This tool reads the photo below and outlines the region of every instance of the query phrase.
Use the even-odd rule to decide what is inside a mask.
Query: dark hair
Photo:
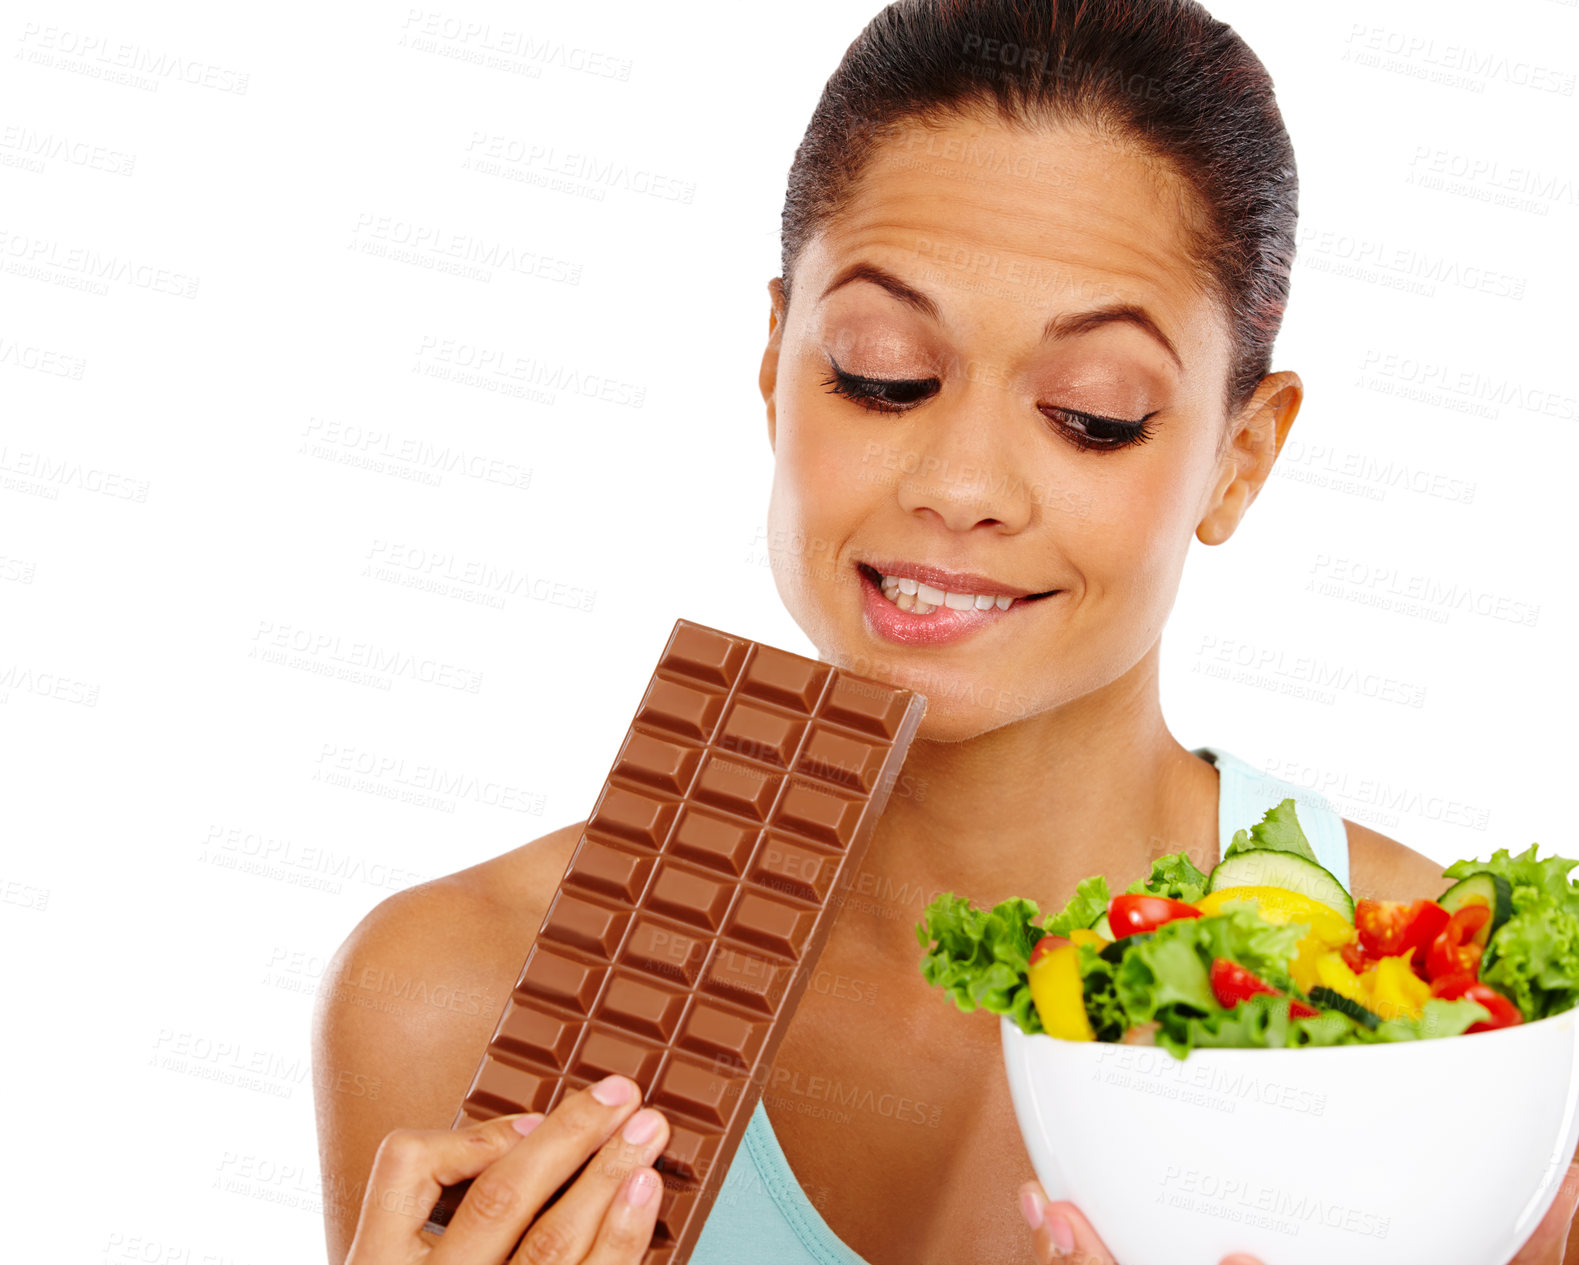
[[[844,210],[875,148],[908,121],[930,122],[993,106],[1010,122],[1082,121],[1167,161],[1196,196],[1188,227],[1193,257],[1228,317],[1234,348],[1225,401],[1230,411],[1246,401],[1267,371],[1288,295],[1297,211],[1297,178],[1293,153],[1265,67],[1234,30],[1191,0],[897,0],[876,16],[850,46],[823,91],[790,170],[782,223],[782,268],[787,297],[796,260],[809,240]]]

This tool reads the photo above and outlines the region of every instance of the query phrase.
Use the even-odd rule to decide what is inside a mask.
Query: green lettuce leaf
[[[1192,1048],[1227,1047],[1281,1048],[1291,1043],[1292,1033],[1289,999],[1260,996],[1246,1000],[1232,1009],[1217,1007],[1202,1016],[1176,1011],[1164,1017],[1157,1033],[1157,1042],[1177,1057],[1184,1057]]]
[[[1292,1021],[1292,1028],[1297,1044],[1313,1046],[1325,1046],[1358,1043],[1364,1030],[1352,1019],[1340,1011],[1327,1010],[1314,1017]]]
[[[1479,1003],[1468,999],[1453,999],[1431,998],[1424,1002],[1421,1015],[1417,1020],[1402,1016],[1382,1021],[1370,1038],[1378,1042],[1429,1039],[1461,1035],[1474,1023],[1490,1018],[1489,1011]]]
[[[1515,909],[1525,908],[1545,900],[1561,905],[1579,905],[1579,885],[1566,877],[1579,861],[1554,855],[1541,860],[1536,860],[1537,844],[1533,844],[1516,857],[1507,849],[1500,849],[1488,860],[1460,860],[1445,868],[1443,876],[1457,880],[1479,873],[1497,874],[1507,879],[1513,890]]]
[[[1220,914],[1187,921],[1193,924],[1200,948],[1208,963],[1215,957],[1228,958],[1244,966],[1267,983],[1283,990],[1292,986],[1289,967],[1298,950],[1299,941],[1309,932],[1309,924],[1294,922],[1279,924],[1269,923],[1260,916],[1254,902],[1246,900],[1227,904]]]
[[[1527,1021],[1533,1021],[1568,1009],[1579,1003],[1579,919],[1571,910],[1543,901],[1514,914],[1491,938],[1479,978],[1513,1000]]]
[[[918,941],[926,951],[920,968],[927,983],[942,987],[960,1010],[969,1013],[979,1009],[1010,1016],[1023,1032],[1034,1033],[1044,1031],[1030,997],[1027,975],[1029,952],[1045,933],[1037,923],[1041,913],[1035,902],[1019,899],[1002,902],[989,911],[975,909],[968,900],[944,892],[927,907],[917,929]]]
[[[1104,876],[1098,875],[1083,880],[1078,884],[1074,895],[1060,913],[1049,918],[1045,926],[1046,933],[1067,937],[1072,930],[1091,927],[1105,914],[1110,899],[1108,886]]]
[[[1188,928],[1198,920],[1178,920],[1160,927],[1150,938],[1132,944],[1124,954],[1115,974],[1117,998],[1132,1024],[1155,1019],[1166,1007],[1181,1005],[1203,1014],[1218,1008],[1209,983],[1209,960],[1203,961],[1193,933],[1169,934],[1176,928]]]
[[[1176,1009],[1163,1015],[1156,1042],[1181,1059],[1193,1048],[1274,1048],[1389,1043],[1460,1035],[1474,1023],[1489,1016],[1483,1006],[1470,1000],[1429,999],[1424,1005],[1420,1019],[1398,1018],[1385,1021],[1372,1031],[1339,1011],[1325,1011],[1313,1018],[1291,1019],[1288,997],[1255,996],[1228,1010],[1219,1009],[1200,1016]]]
[[[1289,986],[1288,968],[1306,927],[1295,923],[1275,925],[1262,920],[1249,902],[1232,904],[1220,914],[1166,923],[1145,939],[1137,939],[1127,948],[1115,973],[1116,996],[1133,1024],[1163,1017],[1163,1010],[1179,1005],[1203,1016],[1221,1010],[1210,987],[1210,965],[1217,956],[1233,959],[1276,988]]]
[[[1534,1021],[1579,1005],[1579,884],[1566,877],[1579,861],[1559,856],[1536,859],[1538,845],[1534,844],[1516,856],[1506,849],[1497,850],[1489,860],[1460,860],[1445,869],[1444,877],[1456,880],[1480,873],[1500,875],[1511,884],[1513,916],[1490,938],[1480,972],[1480,979],[1514,1000],[1526,1021]]]
[[[1267,811],[1261,822],[1247,830],[1241,829],[1237,831],[1224,855],[1226,859],[1248,851],[1259,849],[1289,852],[1319,865],[1315,853],[1298,821],[1293,798],[1286,798]]]
[[[1096,946],[1088,944],[1079,947],[1079,961],[1083,984],[1083,993],[1089,1021],[1098,1040],[1115,1041],[1120,1039],[1131,1023],[1118,997],[1113,965],[1100,957],[1100,951]]]
[[[1154,860],[1150,877],[1133,883],[1125,890],[1130,893],[1147,893],[1168,897],[1190,903],[1197,901],[1205,894],[1209,878],[1197,868],[1185,853],[1177,852]]]

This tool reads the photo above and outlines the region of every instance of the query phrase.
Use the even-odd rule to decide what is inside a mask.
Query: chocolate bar
[[[630,1077],[670,1122],[670,1141],[656,1165],[664,1185],[646,1265],[684,1265],[762,1091],[768,1067],[818,958],[836,912],[830,897],[856,871],[924,711],[921,695],[682,619],[671,634],[454,1123],[456,1128],[503,1114],[551,1110],[565,1095],[615,1073]],[[464,1194],[463,1183],[446,1189],[430,1216],[429,1229],[446,1226]]]

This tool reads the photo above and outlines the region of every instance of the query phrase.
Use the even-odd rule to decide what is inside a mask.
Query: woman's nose
[[[895,488],[899,505],[908,512],[935,518],[951,531],[964,532],[977,528],[993,528],[1006,532],[1018,532],[1034,521],[1035,501],[1023,461],[1018,461],[998,430],[996,422],[959,417],[945,420],[934,415],[928,428],[914,432],[915,444],[899,467],[902,472]]]

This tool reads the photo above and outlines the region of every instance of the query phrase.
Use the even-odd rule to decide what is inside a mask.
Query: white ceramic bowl
[[[1121,1265],[1215,1265],[1229,1252],[1249,1252],[1270,1265],[1505,1265],[1528,1238],[1555,1197],[1579,1137],[1579,1010],[1498,1031],[1406,1043],[1328,1048],[1195,1050],[1182,1062],[1161,1048],[1028,1036],[1006,1019],[1001,1021],[1005,1062],[1019,1126],[1038,1177],[1050,1198],[1071,1200],[1084,1212]]]

